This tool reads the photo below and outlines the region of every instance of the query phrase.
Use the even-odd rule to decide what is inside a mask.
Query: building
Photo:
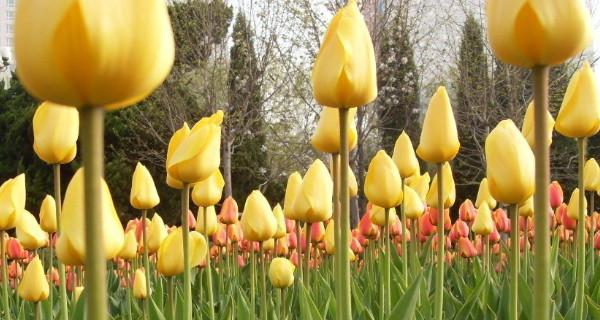
[[[13,48],[14,38],[13,39],[14,31],[15,9],[16,0],[0,0],[0,47],[8,47]]]

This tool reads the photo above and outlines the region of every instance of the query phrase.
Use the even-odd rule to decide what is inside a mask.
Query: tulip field
[[[15,34],[16,74],[26,90],[40,102],[32,118],[33,151],[54,181],[37,207],[30,207],[29,178],[24,168],[0,184],[0,320],[43,319],[153,319],[311,319],[532,319],[600,319],[600,214],[596,211],[600,189],[600,167],[590,150],[591,138],[600,131],[600,88],[592,65],[585,61],[573,72],[556,117],[549,112],[549,69],[583,52],[590,44],[591,20],[583,0],[557,1],[487,0],[486,9],[488,39],[498,60],[531,71],[532,100],[523,116],[521,129],[509,118],[491,126],[481,147],[486,173],[479,182],[477,195],[465,200],[457,191],[453,161],[461,151],[460,130],[469,130],[455,120],[451,96],[443,85],[435,90],[418,125],[421,129],[418,146],[405,131],[398,135],[392,152],[374,151],[364,176],[350,168],[350,153],[360,142],[355,116],[379,96],[372,38],[356,0],[348,0],[331,19],[312,65],[311,90],[322,110],[309,144],[320,153],[305,170],[277,172],[288,179],[280,199],[268,198],[259,186],[244,199],[234,199],[231,190],[231,163],[222,164],[222,134],[228,126],[228,112],[216,109],[203,117],[179,123],[164,148],[164,183],[179,193],[178,223],[166,223],[156,209],[166,197],[158,192],[155,175],[137,158],[128,194],[112,191],[104,177],[106,113],[130,106],[148,97],[168,77],[175,59],[175,41],[165,0],[19,1],[16,11]],[[577,151],[572,160],[576,165],[577,188],[551,178],[550,157],[553,134],[568,137]],[[368,200],[357,223],[350,222],[350,199],[361,196]],[[126,197],[136,218],[126,220],[117,212],[115,201]],[[65,182],[60,169],[73,167],[74,174]]]

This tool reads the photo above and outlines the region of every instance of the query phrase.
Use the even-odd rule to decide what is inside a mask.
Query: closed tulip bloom
[[[125,239],[122,247],[118,255],[118,257],[119,257],[125,260],[131,260],[135,258],[136,258],[137,254],[138,243],[136,237],[135,231],[136,230],[132,229],[125,234]]]
[[[487,204],[490,209],[496,208],[497,202],[490,193],[489,188],[489,186],[487,178],[483,178],[480,184],[476,200],[476,206],[479,207],[485,203]]]
[[[423,201],[416,192],[410,186],[405,186],[403,198],[404,204],[405,202],[404,208],[405,214],[408,219],[416,219],[420,218],[423,214],[425,210],[425,205]]]
[[[443,189],[444,208],[448,208],[452,207],[455,201],[456,197],[456,191],[455,184],[450,164],[446,162],[442,167],[443,183],[444,184]],[[427,194],[426,200],[427,204],[431,207],[438,208],[438,182],[437,173],[434,177],[431,185]]]
[[[534,193],[534,179],[535,165],[533,152],[523,136],[511,120],[502,120],[492,131],[486,139],[485,146],[485,153],[487,165],[487,176],[490,192],[494,198],[503,203],[512,204],[518,204],[528,199]]]
[[[148,252],[151,254],[157,252],[161,244],[167,236],[167,230],[163,221],[159,214],[155,213],[150,223],[148,235]]]
[[[585,191],[589,191],[594,192],[600,188],[600,168],[597,162],[594,158],[589,158],[586,162],[584,166],[584,187]]]
[[[271,284],[276,288],[287,288],[291,286],[294,282],[294,276],[295,266],[289,260],[285,258],[277,257],[272,260],[270,264],[268,273]]]
[[[218,228],[218,223],[216,213],[214,206],[209,206],[207,207],[199,207],[196,221],[195,230],[206,236],[212,236],[217,232]],[[206,229],[204,225],[205,221],[206,220]],[[206,215],[206,219],[205,218],[204,215]]]
[[[575,188],[572,193],[570,198],[569,201],[567,209],[567,216],[571,219],[577,221],[579,217],[579,205],[580,207],[579,198],[579,194],[580,190],[577,188]],[[585,197],[584,196],[583,207],[583,211],[587,213],[587,201]],[[563,223],[564,225],[564,221],[563,219]]]
[[[427,194],[429,190],[430,178],[429,173],[426,172],[425,174],[421,175],[418,174],[410,177],[410,181],[407,177],[407,185],[413,189],[418,195],[423,202],[426,202]]]
[[[323,222],[319,221],[311,224],[311,239],[310,239],[313,244],[318,243],[322,241],[325,235],[325,227]]]
[[[179,226],[177,229],[169,234],[161,244],[157,254],[157,260],[156,267],[159,273],[165,276],[174,276],[183,273],[184,269],[183,246],[182,247],[183,239],[182,230]],[[206,240],[204,236],[198,232],[193,231],[189,233],[189,251],[190,255],[189,266],[191,268],[199,265],[206,256],[208,248]]]
[[[268,252],[272,251],[275,247],[275,241],[272,237],[271,239],[266,240],[262,242],[263,249]]]
[[[467,238],[463,237],[461,237],[458,241],[457,246],[458,250],[463,258],[471,258],[478,255],[476,248],[472,242],[472,241]]]
[[[496,56],[503,62],[522,67],[529,68],[542,65],[552,66],[557,65],[576,55],[586,48],[591,39],[591,24],[589,15],[583,1],[579,0],[568,1],[502,0],[491,0],[487,2],[488,34],[489,41]]]
[[[459,219],[465,222],[470,222],[474,220],[477,214],[477,209],[476,211],[475,207],[470,199],[467,199],[460,205],[459,210]],[[480,206],[488,203],[484,201]]]
[[[175,46],[166,3],[160,0],[142,1],[69,1],[62,0],[49,3],[24,2],[17,6],[15,25],[15,47],[16,59],[19,63],[18,76],[23,85],[37,98],[74,106],[98,106],[114,109],[140,102],[160,85],[169,73],[173,64]],[[39,57],[51,57],[51,63]]]
[[[339,10],[330,23],[313,67],[312,74],[312,87],[316,101],[321,105],[338,108],[349,108],[363,106],[374,100],[377,95],[377,85],[375,56],[372,41],[367,26],[358,8],[355,0],[350,0],[345,7]]]
[[[482,235],[488,235],[492,233],[494,229],[494,220],[493,222],[491,211],[487,204],[484,204],[478,208],[478,213],[475,219],[473,224],[472,229],[475,234]]]
[[[7,240],[5,237],[4,243],[6,251],[7,257],[9,259],[13,260],[24,259],[27,257],[27,253],[17,238],[15,238],[9,237]]]
[[[323,107],[314,133],[311,138],[311,145],[318,151],[329,153],[340,153],[340,139],[339,116],[339,112],[337,108]],[[355,148],[357,144],[357,132],[354,120],[357,108],[350,108],[347,114],[347,121],[348,125],[347,134],[348,149],[351,150]]]
[[[49,164],[65,164],[71,162],[77,154],[77,142],[79,131],[79,115],[77,109],[48,102],[44,102],[36,109],[33,119],[33,124],[34,142],[33,147],[36,154],[44,161]]]
[[[0,230],[6,231],[15,228],[21,213],[25,208],[25,199],[26,195],[25,180],[25,174],[21,174],[13,179],[6,180],[0,187]]]
[[[549,187],[549,198],[550,204],[552,208],[557,208],[562,203],[563,203],[564,196],[563,194],[563,190],[560,184],[556,181],[552,181]]]
[[[519,216],[524,217],[532,217],[534,213],[533,200],[533,196],[532,196],[522,203],[519,206],[518,212]]]
[[[372,212],[371,219],[372,223],[381,227],[385,226],[385,208],[377,206],[378,205],[373,205],[371,211]],[[390,226],[394,224],[397,219],[397,216],[395,208],[389,208],[388,217],[388,226]]]
[[[378,226],[372,222],[372,204],[368,204],[366,212],[362,216],[358,224],[358,228],[361,234],[368,238],[373,239],[377,237],[378,231]]]
[[[74,175],[67,188],[63,205],[61,224],[61,233],[56,246],[56,252],[60,261],[68,265],[83,265],[85,261],[85,234],[84,229],[85,219],[84,215],[85,211],[84,206],[84,169],[80,168]],[[97,241],[102,241],[104,250],[103,255],[107,260],[114,258],[118,254],[122,247],[124,242],[124,231],[115,209],[109,189],[103,178],[101,184],[101,192],[99,196],[102,205],[103,223],[103,239],[97,239]]]
[[[333,220],[330,220],[327,225],[325,229],[324,241],[325,245],[325,249],[327,254],[332,255],[335,253],[335,225]]]
[[[314,222],[325,221],[332,217],[333,209],[333,181],[326,167],[321,161],[316,159],[306,172],[301,185],[294,202],[294,209],[297,220],[305,222]]]
[[[133,294],[136,299],[146,299],[148,295],[146,285],[146,279],[144,269],[140,268],[138,268],[135,272],[135,274],[133,284]]]
[[[267,200],[261,192],[255,189],[248,197],[244,206],[244,210],[241,218],[240,223],[245,239],[252,241],[264,241],[273,237],[277,230],[277,222],[269,204]]]
[[[168,166],[172,157],[175,152],[181,144],[184,139],[190,134],[190,130],[188,125],[185,121],[183,125],[180,129],[175,131],[170,139],[168,146],[166,159],[167,175],[166,182],[169,187],[176,189],[183,189],[183,183],[170,175],[168,171]]]
[[[456,125],[451,105],[446,89],[443,86],[438,88],[436,92],[431,99],[426,113],[422,128],[419,145],[416,152],[419,157],[424,160],[433,163],[440,163],[452,160],[458,152],[460,147]]]
[[[600,96],[598,84],[593,71],[589,64],[585,62],[581,69],[575,72],[570,81],[556,120],[556,130],[562,135],[573,138],[580,138],[594,136],[600,129]]]
[[[170,176],[177,180],[187,183],[196,183],[209,178],[211,174],[218,170],[220,162],[221,125],[223,120],[223,111],[220,110],[208,117],[203,118],[194,125],[188,135],[185,136],[173,151],[172,155],[167,161],[167,171]]]
[[[239,211],[237,203],[230,195],[224,201],[222,205],[221,210],[219,214],[219,221],[224,224],[230,225],[238,223],[238,213]]]
[[[385,151],[381,150],[373,157],[369,165],[367,174],[365,179],[364,190],[366,196],[369,201],[378,206],[386,208],[391,208],[400,204],[403,198],[402,189],[402,181],[398,170],[391,157],[389,157]]]
[[[139,162],[138,162],[134,171],[132,179],[132,186],[130,196],[130,203],[135,209],[145,210],[154,208],[160,201],[152,176],[146,167]]]
[[[284,211],[284,215],[287,219],[294,220],[298,220],[298,217],[294,208],[294,203],[299,191],[300,191],[302,184],[302,176],[297,172],[293,172],[288,178],[286,188],[284,200],[284,205],[283,209]]]
[[[84,291],[84,287],[82,286],[76,286],[73,290],[73,298],[76,303],[80,297],[82,292]]]
[[[220,170],[216,170],[206,179],[199,182],[194,185],[192,192],[192,199],[194,203],[198,206],[202,207],[206,207],[213,206],[219,202],[222,196],[222,192],[225,185],[225,182],[221,173]]]
[[[397,167],[402,178],[406,178],[420,173],[420,166],[417,158],[415,154],[413,146],[409,136],[408,136],[404,130],[395,142],[392,158]]]
[[[16,226],[16,234],[17,238],[23,247],[28,250],[35,250],[45,246],[48,244],[48,234],[42,230],[36,219],[31,213],[26,210],[24,210],[21,214]]]
[[[358,185],[357,180],[351,168],[349,166],[348,171],[348,180],[349,196],[350,198],[354,197],[358,195]]]
[[[522,126],[521,131],[523,135],[526,139],[531,148],[533,149],[535,144],[534,133],[534,102],[532,101],[528,106],[525,115]],[[546,133],[547,131],[547,145],[550,146],[552,142],[552,133],[554,126],[555,122],[552,116],[548,110],[546,110],[546,116],[547,120],[546,124],[547,128]]]
[[[39,215],[40,219],[40,224],[43,231],[50,233],[55,233],[57,230],[56,207],[55,201],[53,197],[47,194],[42,202]]]
[[[38,256],[35,256],[30,262],[24,272],[23,277],[17,289],[18,295],[24,300],[32,302],[39,302],[47,299],[49,295],[49,286],[48,281],[45,275],[43,266]]]
[[[286,224],[285,219],[282,208],[278,203],[273,209],[273,214],[276,220],[277,224],[277,229],[275,235],[273,236],[275,239],[279,239],[285,236],[286,234]]]

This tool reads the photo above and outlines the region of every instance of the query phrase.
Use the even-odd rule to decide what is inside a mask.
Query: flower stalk
[[[442,172],[444,163],[437,163],[437,202],[438,206],[437,233],[438,246],[437,251],[437,268],[435,282],[435,299],[434,303],[435,313],[435,320],[443,320],[443,298],[444,276],[445,248],[444,219],[444,189],[443,178],[444,176]]]
[[[340,229],[340,242],[336,244],[336,251],[340,252],[339,258],[340,260],[339,273],[335,281],[340,283],[340,295],[336,297],[337,307],[337,317],[340,319],[351,319],[351,299],[350,276],[350,265],[348,252],[349,232],[350,226],[349,217],[349,191],[348,184],[349,152],[347,132],[348,124],[348,109],[340,108],[339,111],[340,133],[340,191],[340,224],[335,226]]]

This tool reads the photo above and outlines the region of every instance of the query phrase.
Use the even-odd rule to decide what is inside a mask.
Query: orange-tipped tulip
[[[556,181],[552,181],[548,189],[549,191],[549,198],[550,204],[553,209],[557,208],[564,200],[563,190],[560,184]]]
[[[234,224],[238,222],[238,206],[236,201],[230,196],[228,196],[223,203],[219,215],[219,221],[224,224],[231,225],[229,224]]]

